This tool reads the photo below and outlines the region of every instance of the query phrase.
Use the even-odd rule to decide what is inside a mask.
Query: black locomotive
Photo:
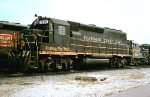
[[[107,28],[98,27],[94,25],[87,25],[75,22],[70,21],[66,21],[52,18],[43,17],[39,17],[31,24],[30,29],[26,29],[21,31],[20,46],[18,47],[19,49],[17,53],[19,53],[19,64],[24,68],[37,68],[41,70],[47,70],[51,69],[53,70],[60,69],[64,69],[64,70],[73,68],[73,67],[77,68],[82,67],[89,65],[93,66],[97,66],[101,64],[101,62],[103,66],[104,64],[109,67],[123,67],[131,62],[131,57],[132,57],[129,53],[129,47],[127,43],[127,39],[126,34],[120,30],[118,30]]]

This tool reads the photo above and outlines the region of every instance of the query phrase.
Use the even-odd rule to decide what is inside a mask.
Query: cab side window
[[[58,31],[59,35],[66,35],[66,28],[63,26],[58,26]]]

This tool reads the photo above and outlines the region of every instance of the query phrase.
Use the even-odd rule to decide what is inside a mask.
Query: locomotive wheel
[[[73,61],[71,59],[67,59],[66,66],[68,67],[66,69],[68,70],[73,69]]]
[[[66,59],[66,62],[64,63],[62,63],[62,69],[65,70],[69,70],[73,68],[72,65],[72,63],[70,59]]]
[[[121,64],[117,62],[115,62],[115,66],[116,68],[120,68],[120,66]]]
[[[57,70],[56,65],[56,63],[52,63],[50,66],[53,71],[56,71]]]
[[[68,60],[67,65],[67,70],[70,70],[74,68],[74,65],[72,60]]]
[[[44,65],[44,71],[48,71],[49,69],[48,64],[46,62]]]
[[[62,63],[62,70],[67,70],[67,64],[66,63]]]
[[[74,65],[72,61],[70,59],[69,63],[68,61],[67,70],[70,70],[74,68],[73,65]]]
[[[121,68],[119,67],[123,68],[124,67],[124,63],[123,62],[119,62],[118,67]]]
[[[121,62],[122,65],[121,66],[123,69],[125,64],[123,63],[125,62]]]
[[[43,62],[39,62],[38,65],[38,70],[40,71],[44,71],[44,63]]]

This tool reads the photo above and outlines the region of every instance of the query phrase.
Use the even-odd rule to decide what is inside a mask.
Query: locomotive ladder
[[[36,35],[30,35],[30,37],[34,37],[34,40],[32,41],[28,41],[27,37],[26,40],[26,42],[29,49],[30,55],[29,53],[28,60],[27,64],[28,64],[30,68],[37,68],[38,66],[38,47]]]

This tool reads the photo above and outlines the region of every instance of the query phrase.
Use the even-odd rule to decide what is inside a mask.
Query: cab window
[[[66,28],[63,26],[59,26],[58,29],[58,34],[61,35],[66,35]]]

